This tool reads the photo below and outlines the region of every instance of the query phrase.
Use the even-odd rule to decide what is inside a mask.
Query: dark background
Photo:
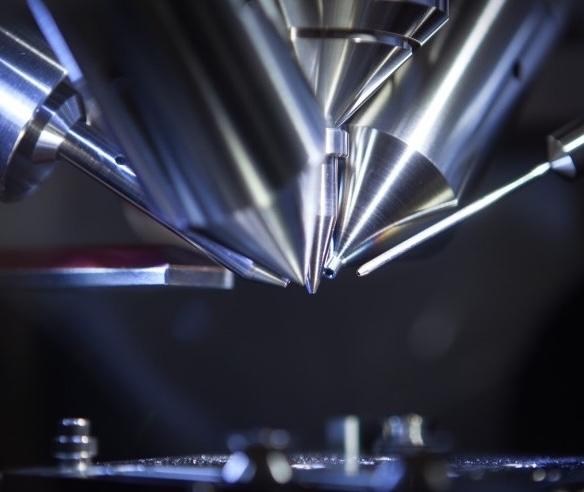
[[[234,291],[136,289],[132,290],[0,290],[0,469],[49,462],[49,443],[58,417],[89,416],[101,445],[101,459],[123,459],[183,453],[223,451],[228,432],[261,425],[290,428],[298,446],[320,447],[324,419],[347,412],[378,416],[415,410],[451,432],[458,450],[483,452],[584,453],[584,411],[579,404],[584,363],[581,353],[584,323],[584,182],[570,183],[550,175],[464,225],[421,257],[405,259],[365,279],[356,279],[350,269],[311,298],[300,287],[284,290],[238,281]],[[19,204],[0,206],[0,248],[133,243],[138,241],[125,220],[121,205],[113,195],[65,163],[39,193]],[[484,177],[470,195],[491,189],[545,158],[545,134],[584,112],[584,9],[580,8],[565,39],[552,55],[493,150]]]

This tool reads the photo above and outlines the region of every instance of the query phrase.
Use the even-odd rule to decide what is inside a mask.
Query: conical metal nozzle
[[[445,4],[442,0],[418,1],[382,2],[375,0],[328,0],[323,2],[296,0],[261,0],[282,32],[288,35],[292,43],[296,56],[320,103],[325,116],[332,125],[340,126],[388,79],[395,70],[411,57],[413,50],[427,41],[449,19]]]
[[[289,189],[281,192],[275,201],[268,206],[258,208],[254,207],[239,211],[227,220],[215,223],[211,223],[209,229],[214,238],[246,255],[255,259],[274,271],[296,283],[304,285],[304,273],[305,257],[304,250],[305,240],[304,223],[300,208],[303,200],[300,186],[296,185]]]
[[[321,166],[319,180],[319,188],[318,192],[320,197],[314,225],[314,233],[312,239],[309,243],[309,249],[307,253],[308,265],[306,280],[306,288],[311,295],[317,292],[323,273],[324,263],[328,253],[334,227],[336,222],[338,202],[338,157],[331,154]]]
[[[431,213],[445,206],[456,204],[455,197],[447,182],[437,168],[425,157],[391,136],[372,128],[356,128],[353,132],[350,151],[351,159],[346,165],[343,177],[344,185],[342,207],[335,232],[334,249],[331,253],[326,265],[328,276],[334,276],[342,266],[362,254],[365,250],[369,253],[382,246],[386,236],[394,226],[409,218]]]
[[[493,205],[503,198],[535,180],[547,174],[553,167],[553,163],[545,162],[538,165],[524,175],[462,208],[411,237],[375,258],[362,265],[356,272],[359,277],[366,276],[387,263],[397,258],[427,241]]]
[[[395,231],[413,220],[454,205],[476,173],[486,150],[517,100],[561,31],[568,4],[560,2],[501,0],[453,1],[451,5],[452,20],[427,49],[422,50],[387,83],[350,121],[351,160],[343,177],[342,208],[335,235],[335,250],[326,266],[332,273],[344,264],[380,253],[388,247],[388,239],[395,240]],[[519,59],[521,75],[515,70]]]
[[[143,187],[121,151],[86,124],[85,111],[79,95],[66,80],[67,72],[41,50],[0,27],[0,79],[5,82],[0,99],[0,127],[6,130],[0,137],[0,200],[15,200],[33,192],[50,173],[56,161],[65,160],[73,164],[114,191],[174,235],[201,253],[245,278],[285,287],[290,282],[239,253],[235,252],[199,233],[191,230],[177,228],[148,206]],[[42,2],[33,2],[38,6]]]

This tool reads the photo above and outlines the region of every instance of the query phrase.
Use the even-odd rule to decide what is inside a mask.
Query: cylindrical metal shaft
[[[72,126],[59,149],[59,156],[92,176],[126,199],[142,209],[146,209],[146,200],[141,186],[133,170],[129,167],[124,155],[94,131],[89,128],[82,120]]]

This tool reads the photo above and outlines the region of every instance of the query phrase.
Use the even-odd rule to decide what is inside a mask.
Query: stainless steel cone
[[[242,253],[258,261],[272,270],[301,285],[305,284],[305,246],[307,242],[305,236],[305,225],[302,209],[304,199],[300,184],[297,184],[281,192],[268,206],[256,207],[238,211],[225,221],[210,224],[209,228],[216,239],[230,247],[236,248]]]
[[[447,21],[447,3],[441,0],[420,1],[364,0],[261,0],[283,31],[289,36],[297,58],[314,91],[328,121],[332,126],[340,126],[364,103],[399,66],[411,56],[414,49],[423,44]]]
[[[343,264],[381,252],[394,229],[443,208],[456,205],[467,184],[475,174],[482,157],[516,101],[558,36],[568,3],[562,1],[550,3],[540,0],[452,0],[451,5],[452,19],[431,44],[404,66],[350,121],[351,155],[343,177],[342,209],[334,239],[335,248],[326,266],[332,276]]]
[[[308,176],[316,174],[325,157],[325,122],[318,105],[290,50],[257,3],[226,0],[220,2],[137,0],[84,0],[46,0],[87,81],[89,87],[145,189],[149,207],[179,230],[202,232],[282,275],[303,284],[307,262],[304,214],[316,206],[319,197],[301,192],[301,184]],[[124,82],[113,83],[111,73]],[[123,36],[124,44],[115,41]]]
[[[333,276],[343,264],[351,261],[365,251],[375,251],[383,245],[387,231],[404,219],[412,216],[419,217],[424,214],[429,214],[449,204],[456,204],[454,193],[448,182],[431,161],[399,140],[373,128],[365,127],[358,127],[353,130],[350,151],[351,158],[346,164],[343,176],[343,201],[335,232],[334,248],[328,260],[326,268],[329,276]]]
[[[415,1],[341,0],[261,0],[262,5],[278,27],[282,35],[290,41],[297,59],[319,103],[330,130],[334,132],[411,56],[415,48],[425,43],[447,20],[447,10],[443,1],[431,1],[424,4]],[[336,222],[338,194],[337,159],[334,152],[321,165],[321,171],[314,186],[305,186],[306,203],[312,203],[308,190],[313,189],[318,202],[313,215],[305,208],[305,235],[307,243],[305,270],[307,291],[315,293],[320,283],[324,262],[328,254],[333,230]]]
[[[411,47],[405,44],[398,46],[381,43],[357,43],[351,39],[312,39],[300,38],[295,43],[296,52],[305,74],[311,85],[322,108],[326,119],[336,126],[341,126],[352,113],[402,64],[412,55]]]

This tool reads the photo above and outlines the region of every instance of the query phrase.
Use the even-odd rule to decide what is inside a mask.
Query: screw
[[[58,425],[58,432],[53,441],[53,457],[57,459],[62,468],[71,471],[83,472],[92,464],[92,460],[97,454],[97,439],[90,435],[91,427],[89,420],[82,418],[65,418],[60,421]]]
[[[292,469],[287,457],[283,451],[288,443],[289,437],[286,431],[266,429],[243,435],[237,435],[230,438],[228,443],[233,452],[222,470],[222,478],[229,483],[245,484],[260,487],[286,484],[292,479]]]

